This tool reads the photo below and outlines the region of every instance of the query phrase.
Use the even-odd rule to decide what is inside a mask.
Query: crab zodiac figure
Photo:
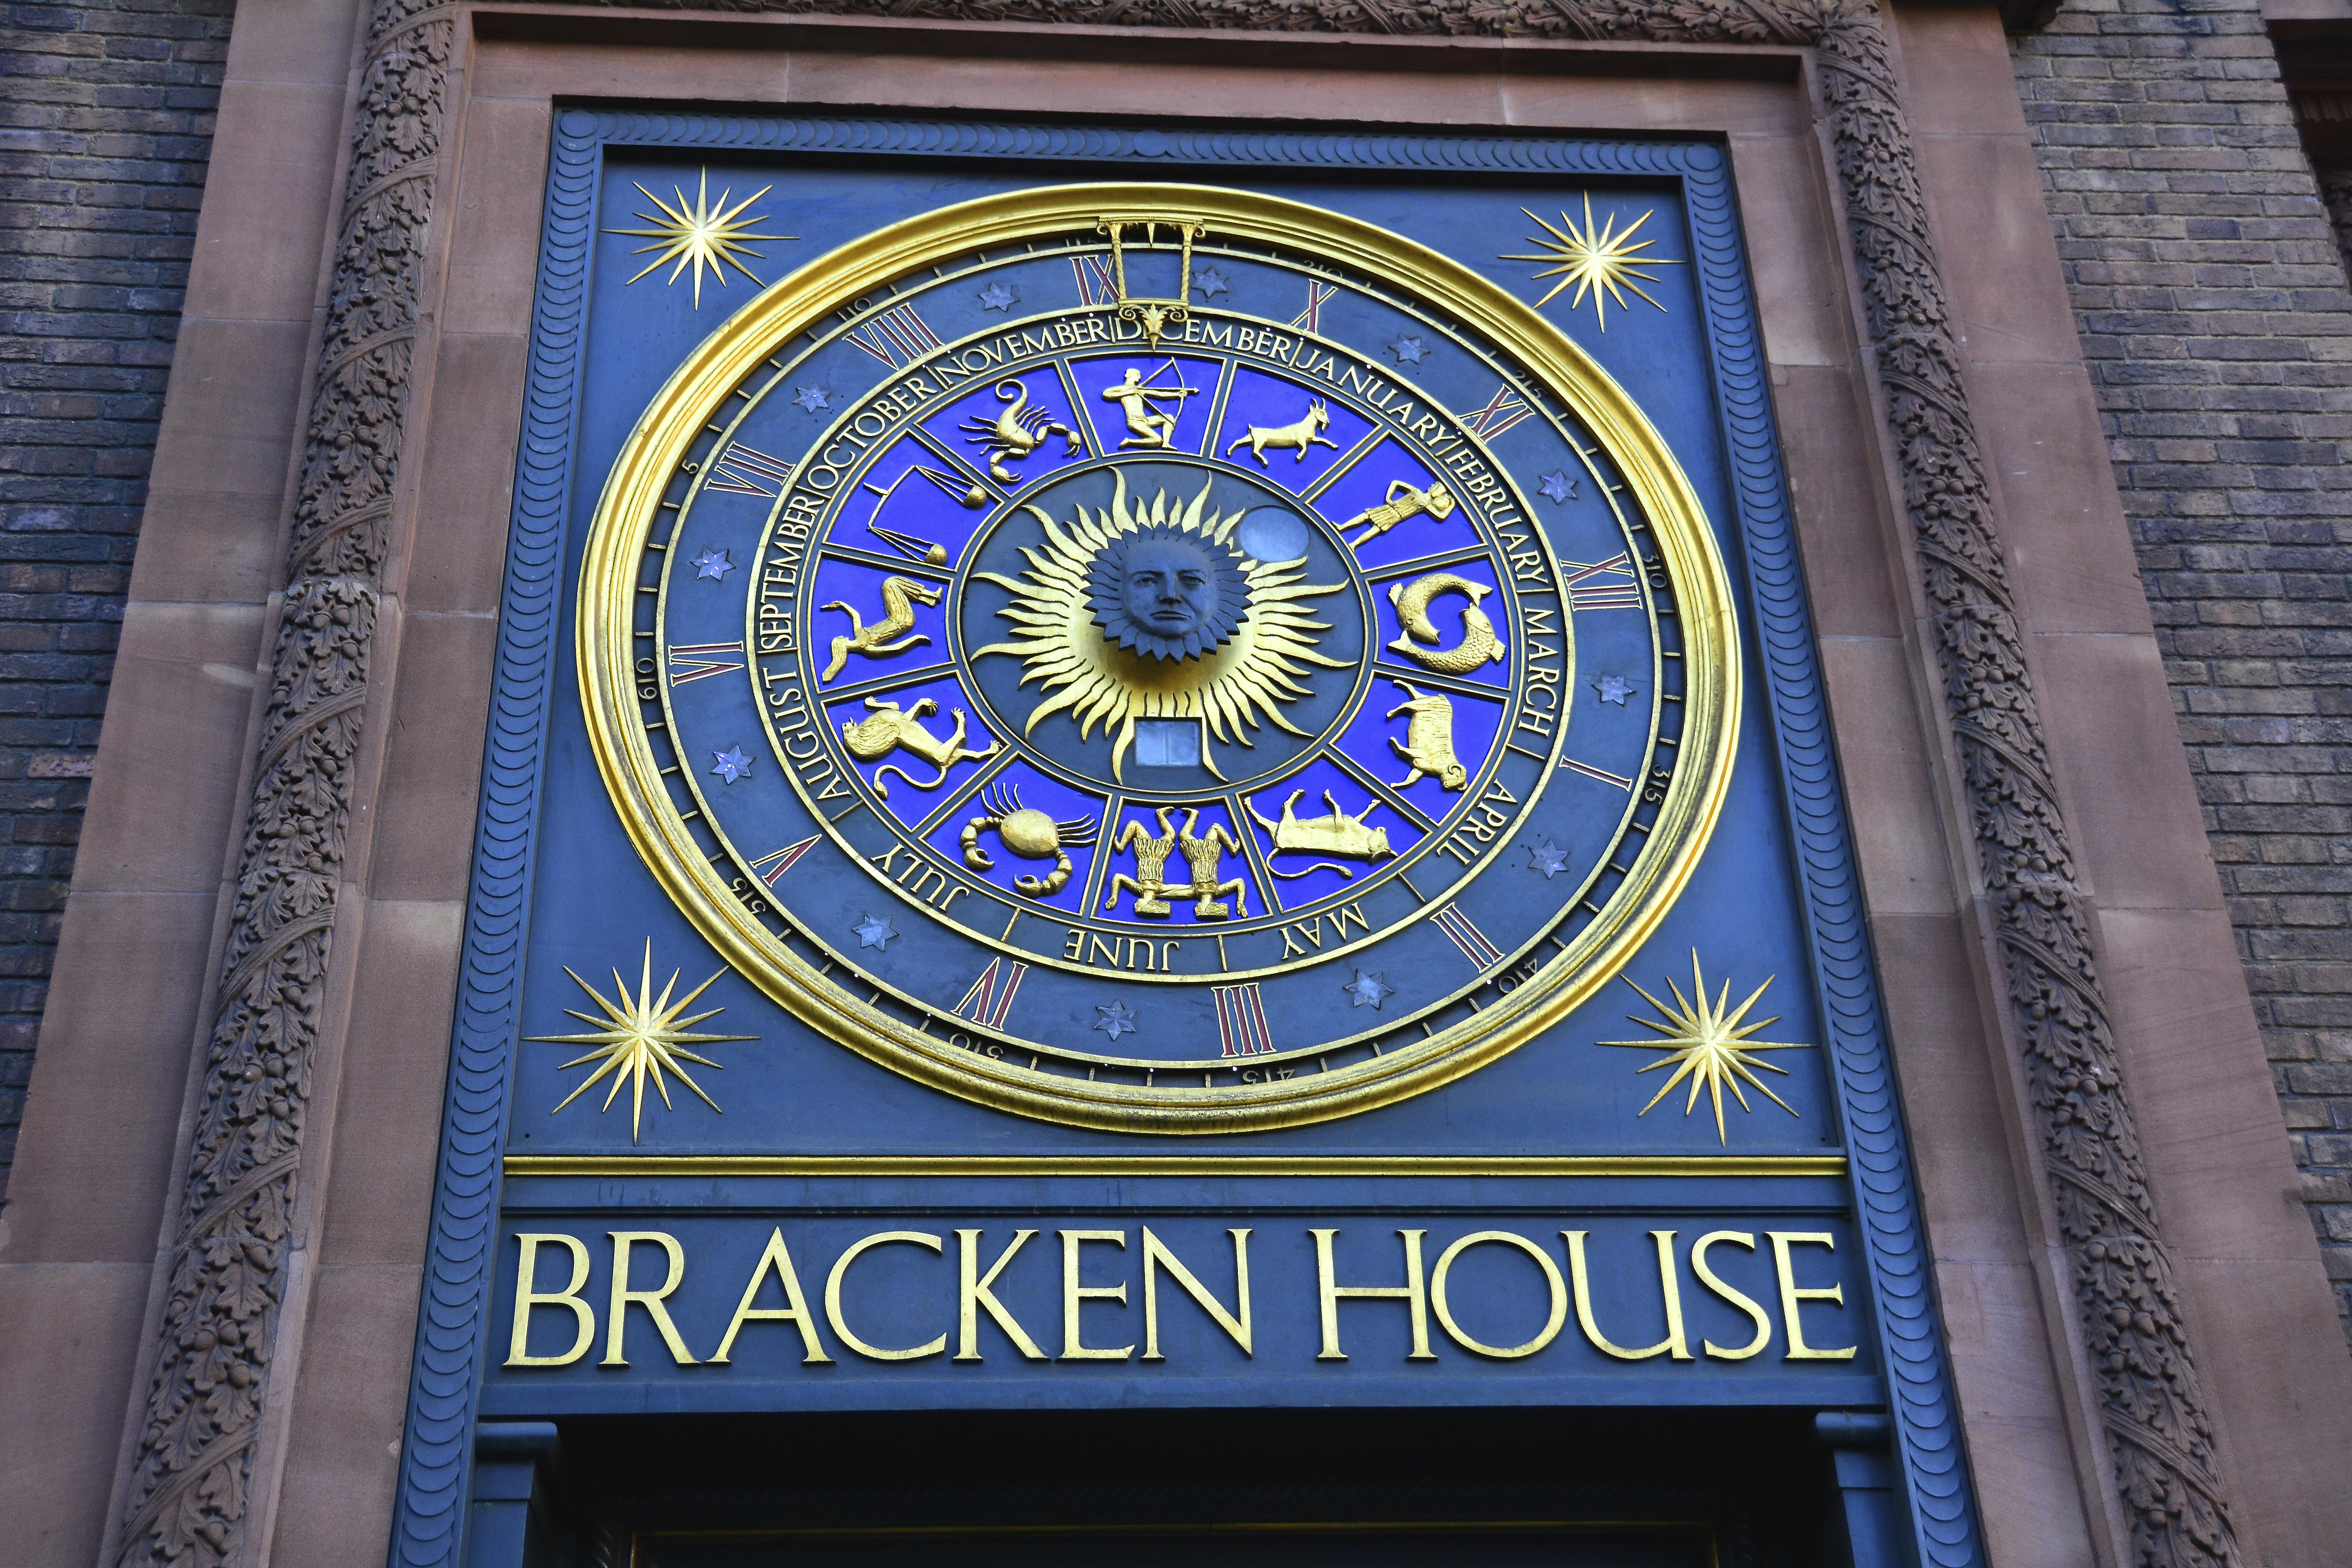
[[[1066,456],[1084,450],[1083,439],[1075,430],[1055,419],[1047,410],[1030,407],[1025,388],[1018,380],[1010,378],[997,384],[993,390],[998,399],[1008,405],[992,423],[976,418],[963,420],[961,427],[969,443],[985,448],[989,474],[1003,485],[1017,483],[1016,477],[1003,466],[1009,460],[1021,461],[1043,445],[1050,436],[1059,434],[1066,438]]]
[[[1146,918],[1164,918],[1171,912],[1171,899],[1192,898],[1195,920],[1222,922],[1237,912],[1246,918],[1246,883],[1243,879],[1220,879],[1222,854],[1241,851],[1244,846],[1221,823],[1213,825],[1207,836],[1194,836],[1200,812],[1186,806],[1181,830],[1171,826],[1171,807],[1160,807],[1154,812],[1160,830],[1158,837],[1147,834],[1140,823],[1130,820],[1112,846],[1114,853],[1135,848],[1137,875],[1113,874],[1102,907],[1105,911],[1114,910],[1122,889],[1135,894],[1134,913]],[[1171,851],[1181,853],[1190,870],[1191,879],[1187,884],[1168,884],[1163,872]]]
[[[1048,898],[1067,884],[1074,868],[1065,847],[1087,847],[1094,842],[1098,824],[1087,818],[1056,822],[1042,811],[1021,806],[1017,787],[1006,790],[992,785],[982,792],[981,800],[986,814],[970,819],[959,838],[964,861],[971,868],[984,872],[993,868],[993,861],[980,847],[980,834],[993,827],[1003,848],[1023,858],[1038,859],[1053,857],[1055,868],[1043,879],[1024,875],[1014,878],[1015,891],[1031,898]]]

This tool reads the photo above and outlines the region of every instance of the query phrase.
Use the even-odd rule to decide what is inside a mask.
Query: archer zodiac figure
[[[1092,818],[1056,822],[1042,811],[1021,806],[1017,788],[1007,791],[992,785],[982,793],[981,801],[986,814],[969,820],[960,837],[962,858],[967,867],[984,872],[993,868],[993,861],[980,846],[980,834],[993,827],[1003,848],[1026,859],[1055,858],[1055,868],[1043,879],[1024,875],[1014,878],[1014,890],[1031,898],[1051,897],[1068,883],[1074,868],[1065,847],[1085,847],[1093,844],[1098,826]]]
[[[1313,399],[1306,415],[1291,425],[1271,427],[1249,426],[1246,434],[1228,446],[1227,456],[1246,444],[1262,468],[1268,466],[1265,452],[1268,448],[1295,450],[1295,461],[1303,461],[1310,446],[1319,445],[1338,451],[1338,444],[1319,434],[1330,424],[1328,407],[1323,398]]]
[[[1181,400],[1198,390],[1184,385],[1153,386],[1149,383],[1176,363],[1173,358],[1147,378],[1132,365],[1126,370],[1121,381],[1100,390],[1102,399],[1122,405],[1129,435],[1120,441],[1119,448],[1166,449],[1170,445],[1178,422],[1177,413],[1161,411],[1152,406],[1154,402],[1174,401],[1181,408]]]
[[[912,603],[933,606],[940,603],[943,592],[940,587],[896,575],[885,577],[880,589],[886,617],[870,625],[864,624],[856,609],[845,601],[830,601],[822,608],[841,610],[849,616],[852,624],[851,634],[832,638],[830,662],[819,679],[821,683],[830,682],[844,668],[852,651],[870,658],[885,658],[932,641],[924,634],[909,635],[915,623]]]
[[[1170,899],[1194,899],[1194,919],[1203,921],[1223,921],[1238,912],[1246,919],[1244,879],[1220,879],[1222,856],[1244,847],[1222,824],[1213,824],[1206,836],[1194,836],[1200,812],[1184,807],[1181,830],[1171,826],[1171,807],[1155,808],[1160,833],[1156,838],[1132,819],[1111,846],[1115,853],[1135,848],[1136,876],[1112,875],[1102,907],[1105,911],[1114,911],[1121,890],[1134,894],[1134,913],[1145,918],[1164,918],[1172,912]],[[1180,853],[1190,869],[1191,880],[1183,885],[1166,883],[1165,865],[1171,853]],[[1233,904],[1222,901],[1231,894]]]
[[[1453,733],[1454,715],[1450,699],[1442,694],[1424,695],[1403,679],[1392,676],[1386,678],[1404,690],[1410,700],[1389,711],[1384,717],[1391,720],[1401,714],[1411,714],[1407,736],[1402,743],[1391,736],[1389,742],[1397,754],[1411,764],[1411,770],[1394,787],[1406,788],[1425,775],[1434,778],[1445,791],[1459,792],[1467,787],[1468,773],[1455,754]]]
[[[1462,676],[1486,663],[1502,663],[1507,651],[1479,604],[1494,589],[1454,574],[1443,573],[1422,576],[1409,584],[1392,584],[1388,591],[1403,634],[1385,646],[1434,672]],[[1472,600],[1460,613],[1464,639],[1454,647],[1442,650],[1416,645],[1438,643],[1442,636],[1429,616],[1428,606],[1434,598],[1447,593],[1459,593]]]
[[[1294,808],[1307,792],[1295,789],[1284,802],[1279,822],[1263,816],[1250,798],[1243,802],[1252,816],[1268,835],[1275,854],[1292,850],[1376,861],[1393,855],[1384,828],[1370,827],[1361,820],[1381,804],[1374,800],[1354,816],[1341,810],[1330,790],[1323,793],[1330,815],[1320,818],[1298,819]],[[1349,868],[1325,861],[1297,870],[1273,870],[1274,877],[1290,879],[1325,869],[1338,872],[1345,880],[1353,879]]]
[[[1013,484],[1017,479],[1003,464],[1025,458],[1055,433],[1066,437],[1066,456],[1083,451],[1083,438],[1069,426],[1055,420],[1048,411],[1029,405],[1025,387],[1015,378],[998,383],[993,389],[998,399],[1008,405],[992,423],[973,417],[961,423],[968,443],[985,448],[989,474],[1001,483]]]
[[[877,795],[887,799],[887,789],[882,775],[894,773],[914,788],[933,790],[945,781],[948,769],[961,761],[984,759],[996,753],[999,744],[992,740],[984,748],[971,749],[965,747],[967,715],[961,708],[952,710],[953,732],[944,740],[928,733],[919,721],[940,710],[937,701],[928,697],[918,700],[909,710],[902,711],[897,702],[869,698],[864,702],[870,714],[866,720],[842,722],[841,731],[845,745],[860,762],[874,763],[902,747],[933,766],[939,774],[932,781],[918,781],[894,763],[877,768],[873,781]]]

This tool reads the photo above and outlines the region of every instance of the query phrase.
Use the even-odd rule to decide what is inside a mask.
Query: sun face
[[[1091,513],[1082,505],[1066,526],[1034,505],[1027,508],[1045,531],[1044,548],[1024,550],[1032,566],[1018,581],[992,572],[973,574],[1011,591],[1014,602],[998,613],[1018,627],[1016,638],[976,649],[972,658],[1005,654],[1024,660],[1023,687],[1037,682],[1045,695],[1025,721],[1030,731],[1052,714],[1066,710],[1087,739],[1097,723],[1112,735],[1114,777],[1123,780],[1122,765],[1139,719],[1197,720],[1218,742],[1252,745],[1246,731],[1266,722],[1302,736],[1279,709],[1310,694],[1303,680],[1310,667],[1349,668],[1314,650],[1318,637],[1332,627],[1311,618],[1303,601],[1338,592],[1342,585],[1306,584],[1304,560],[1269,564],[1241,554],[1229,542],[1243,514],[1209,511],[1210,484],[1187,505],[1160,492],[1149,506],[1130,505],[1123,473],[1115,468],[1113,505]],[[1172,637],[1117,634],[1128,620],[1126,577],[1114,589],[1106,574],[1106,562],[1159,571],[1175,584],[1186,562],[1210,563],[1220,596],[1204,620],[1198,603],[1184,606],[1181,584],[1160,592],[1180,605],[1170,611]],[[1153,594],[1141,595],[1148,635]],[[1223,777],[1205,745],[1203,765]],[[1221,602],[1229,588],[1240,602]]]
[[[632,284],[665,264],[676,263],[666,283],[674,283],[688,268],[692,267],[694,304],[698,310],[700,284],[706,268],[725,287],[727,267],[731,266],[756,285],[765,286],[739,258],[763,259],[763,254],[748,248],[747,241],[774,242],[793,240],[798,237],[762,235],[751,231],[763,218],[740,216],[773,186],[767,186],[730,206],[731,188],[726,188],[715,205],[707,199],[707,169],[699,180],[697,197],[690,205],[679,187],[674,187],[675,207],[638,184],[635,187],[659,209],[660,216],[641,212],[632,215],[656,226],[643,229],[608,229],[607,234],[654,238],[656,243],[637,248],[631,254],[655,253],[654,260],[625,281]]]
[[[1537,271],[1536,279],[1565,274],[1538,302],[1538,309],[1572,285],[1576,288],[1569,307],[1573,311],[1591,293],[1601,331],[1606,331],[1606,303],[1612,297],[1622,309],[1627,308],[1626,289],[1663,310],[1664,307],[1639,285],[1661,280],[1645,268],[1682,264],[1677,260],[1643,256],[1656,241],[1634,241],[1633,236],[1653,214],[1646,211],[1620,234],[1614,230],[1614,214],[1596,228],[1588,192],[1584,197],[1584,222],[1581,228],[1563,212],[1558,228],[1523,206],[1522,211],[1552,237],[1528,237],[1542,253],[1508,255],[1498,258],[1553,263]]]
[[[1786,1075],[1786,1070],[1757,1058],[1756,1052],[1811,1048],[1806,1045],[1755,1041],[1749,1037],[1778,1020],[1777,1016],[1743,1026],[1742,1020],[1773,981],[1769,976],[1734,1010],[1727,1007],[1729,982],[1710,1005],[1696,953],[1693,951],[1695,1004],[1687,1000],[1670,978],[1667,984],[1676,1005],[1670,1007],[1627,981],[1661,1016],[1661,1021],[1633,1016],[1630,1020],[1655,1032],[1660,1039],[1596,1042],[1603,1046],[1650,1050],[1664,1048],[1667,1054],[1638,1069],[1643,1073],[1672,1065],[1675,1070],[1639,1114],[1644,1115],[1686,1078],[1691,1081],[1685,1114],[1689,1116],[1703,1090],[1711,1096],[1720,1142],[1727,1142],[1722,1094],[1727,1085],[1744,1110],[1751,1110],[1741,1087],[1743,1081],[1793,1115],[1800,1114],[1763,1084],[1755,1068]]]
[[[609,1110],[625,1081],[633,1087],[632,1135],[635,1142],[640,1131],[646,1082],[650,1078],[666,1108],[671,1108],[664,1072],[671,1072],[716,1111],[720,1109],[684,1070],[682,1061],[719,1069],[722,1065],[682,1047],[686,1045],[751,1040],[757,1037],[688,1033],[690,1026],[725,1010],[718,1007],[688,1016],[680,1016],[727,971],[723,968],[674,1005],[669,1001],[679,976],[676,970],[657,999],[651,993],[650,942],[647,939],[639,989],[633,996],[617,969],[613,973],[619,1004],[605,999],[568,966],[565,971],[601,1008],[602,1017],[566,1008],[567,1015],[598,1028],[595,1033],[525,1037],[534,1042],[586,1044],[595,1047],[562,1065],[565,1069],[593,1062],[602,1064],[554,1109],[560,1111],[609,1074],[613,1080],[602,1110]]]

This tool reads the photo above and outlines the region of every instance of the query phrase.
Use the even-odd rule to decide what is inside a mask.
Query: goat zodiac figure
[[[866,720],[842,722],[841,731],[845,745],[861,762],[874,763],[902,747],[934,766],[939,775],[930,781],[918,781],[894,763],[877,768],[873,782],[877,795],[887,799],[887,787],[881,775],[895,773],[916,789],[933,790],[945,781],[948,769],[961,761],[984,759],[996,753],[1000,744],[992,740],[984,748],[970,749],[965,746],[967,718],[963,709],[953,710],[953,732],[944,740],[929,733],[918,721],[939,710],[939,703],[928,697],[918,700],[911,709],[902,711],[897,702],[870,698],[864,702],[870,714]]]
[[[1022,807],[1017,789],[1003,790],[992,785],[982,793],[981,802],[987,814],[971,818],[959,838],[965,865],[983,873],[993,868],[993,861],[980,847],[980,834],[993,827],[1003,847],[1014,855],[1033,860],[1052,857],[1056,863],[1054,870],[1043,879],[1024,875],[1014,878],[1015,891],[1032,898],[1048,898],[1068,883],[1074,866],[1064,846],[1085,847],[1094,843],[1097,824],[1086,818],[1057,822],[1040,810]]]
[[[1330,423],[1326,401],[1313,398],[1305,416],[1290,425],[1272,427],[1249,426],[1246,433],[1226,447],[1227,456],[1246,444],[1262,468],[1268,466],[1265,452],[1267,447],[1295,450],[1295,461],[1303,461],[1310,446],[1319,445],[1339,451],[1338,444],[1320,434]]]
[[[887,657],[932,641],[927,634],[908,635],[915,623],[912,601],[930,607],[940,603],[943,588],[894,574],[884,579],[880,589],[886,617],[868,626],[863,623],[856,608],[844,601],[832,601],[822,607],[845,611],[852,621],[851,634],[832,638],[830,661],[819,679],[828,683],[842,670],[851,651],[871,658]]]
[[[1194,899],[1193,918],[1202,921],[1223,921],[1237,912],[1245,919],[1246,882],[1242,879],[1220,879],[1222,855],[1244,848],[1221,823],[1213,825],[1207,836],[1194,836],[1200,812],[1184,807],[1181,831],[1171,827],[1171,807],[1159,807],[1155,813],[1160,832],[1157,838],[1146,833],[1140,823],[1130,820],[1112,846],[1114,853],[1135,847],[1137,875],[1113,874],[1102,907],[1105,911],[1115,910],[1120,891],[1134,893],[1134,913],[1146,918],[1164,918],[1171,912],[1171,899]],[[1181,853],[1190,870],[1192,879],[1186,884],[1166,883],[1163,868],[1171,852]],[[1234,899],[1232,905],[1223,901],[1228,894]]]
[[[970,444],[984,447],[989,474],[1002,484],[1016,483],[1016,476],[1004,467],[1005,461],[1024,459],[1056,433],[1066,437],[1066,456],[1084,450],[1083,438],[1068,426],[1057,421],[1049,411],[1030,406],[1025,387],[1017,380],[1009,378],[997,384],[993,390],[998,399],[1008,405],[992,423],[976,418],[963,420],[961,426]]]

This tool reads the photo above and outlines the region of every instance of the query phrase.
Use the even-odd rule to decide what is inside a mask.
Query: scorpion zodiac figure
[[[851,651],[871,658],[887,657],[931,642],[924,633],[908,636],[916,622],[910,601],[930,606],[939,605],[944,591],[939,586],[892,574],[883,579],[881,593],[886,616],[869,626],[863,623],[856,608],[844,601],[831,601],[822,607],[845,611],[852,621],[851,634],[832,638],[830,662],[819,679],[829,683],[842,670]]]
[[[969,443],[985,448],[989,474],[1001,483],[1013,484],[1017,479],[1003,464],[1025,458],[1055,433],[1066,438],[1066,454],[1076,454],[1085,449],[1082,438],[1073,428],[1055,420],[1048,411],[1029,406],[1025,387],[1017,380],[1009,378],[997,384],[993,389],[998,399],[1008,405],[992,423],[976,418],[965,419],[961,426]]]
[[[986,814],[970,819],[960,837],[963,860],[970,868],[982,872],[993,869],[993,861],[980,846],[980,833],[993,827],[1003,848],[1025,859],[1055,858],[1055,869],[1043,879],[1024,875],[1014,878],[1015,891],[1031,898],[1049,898],[1067,884],[1074,866],[1064,846],[1085,847],[1093,844],[1098,826],[1092,818],[1056,822],[1041,811],[1022,806],[1016,788],[1007,791],[991,785],[980,797]]]
[[[1181,831],[1171,827],[1171,807],[1160,807],[1154,812],[1160,830],[1157,838],[1146,833],[1141,824],[1129,820],[1112,846],[1114,853],[1135,847],[1137,875],[1113,874],[1102,908],[1113,911],[1122,889],[1135,894],[1134,913],[1146,918],[1164,918],[1171,912],[1171,899],[1194,899],[1194,919],[1202,921],[1223,921],[1238,912],[1246,919],[1244,879],[1220,879],[1222,855],[1244,848],[1222,824],[1213,824],[1206,836],[1194,836],[1200,812],[1188,806]],[[1166,883],[1163,868],[1171,852],[1181,853],[1190,870],[1191,881],[1181,885]],[[1233,896],[1233,904],[1222,901],[1227,894]]]

